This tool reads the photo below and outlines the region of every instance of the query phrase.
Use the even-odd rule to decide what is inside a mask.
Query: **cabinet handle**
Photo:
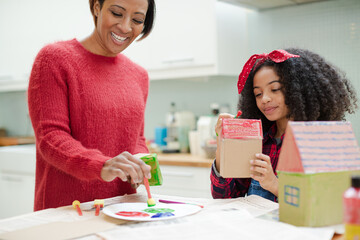
[[[171,59],[170,59],[162,61],[163,64],[171,64],[186,63],[192,63],[194,61],[194,57],[185,57],[187,58]]]
[[[10,182],[21,182],[24,180],[20,177],[16,177],[6,176],[2,176],[2,180]]]
[[[162,175],[166,176],[170,176],[185,177],[193,177],[194,175],[193,173],[181,172],[170,172],[164,171],[163,170]]]

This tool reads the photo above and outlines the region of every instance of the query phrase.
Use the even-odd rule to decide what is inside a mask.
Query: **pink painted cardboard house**
[[[311,226],[316,227],[343,223],[343,218],[342,194],[350,185],[350,180],[351,174],[360,174],[360,150],[350,122],[335,121],[319,122],[295,122],[289,121],[284,138],[277,168],[279,180],[279,193],[278,197],[279,205],[279,217],[281,221],[298,226]]]
[[[246,178],[250,177],[250,160],[255,158],[255,153],[262,153],[262,143],[263,135],[261,121],[252,119],[241,119],[237,118],[233,119],[227,118],[222,120],[222,132],[220,136],[220,155],[221,159],[220,166],[220,175],[225,178]]]

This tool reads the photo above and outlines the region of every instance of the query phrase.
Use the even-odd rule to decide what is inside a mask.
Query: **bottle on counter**
[[[163,151],[164,152],[171,153],[175,153],[180,151],[180,146],[178,134],[178,121],[176,115],[176,106],[174,102],[171,102],[170,107],[170,111],[168,112],[166,116],[166,120],[167,136],[165,140],[167,142],[166,147]]]
[[[356,176],[352,176],[351,181],[351,187],[344,192],[343,197],[344,212],[345,234],[345,240],[351,240],[360,239],[360,175]]]

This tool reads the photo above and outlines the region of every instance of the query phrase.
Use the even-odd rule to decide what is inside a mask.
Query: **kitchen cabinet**
[[[206,198],[212,198],[211,193],[210,176],[211,168],[199,167],[170,166],[160,164],[160,168],[162,173],[163,179],[163,185],[159,186],[151,186],[151,193],[164,195],[179,196],[183,197]]]
[[[146,38],[133,44],[123,52],[134,61],[147,69],[151,80],[178,78],[186,78],[216,76],[234,76],[238,75],[247,56],[247,33],[246,16],[247,10],[233,5],[215,0],[184,0],[180,1],[176,0],[156,0],[157,8],[155,23],[152,33]]]
[[[27,213],[33,212],[35,180],[35,145],[24,145],[22,146],[0,147],[0,219]]]

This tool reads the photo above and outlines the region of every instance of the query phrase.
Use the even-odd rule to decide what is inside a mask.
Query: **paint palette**
[[[158,203],[152,207],[148,207],[146,203],[121,203],[108,206],[103,209],[103,213],[111,217],[119,219],[134,221],[156,221],[176,218],[185,216],[193,214],[201,210],[199,206],[187,204],[170,204]]]

